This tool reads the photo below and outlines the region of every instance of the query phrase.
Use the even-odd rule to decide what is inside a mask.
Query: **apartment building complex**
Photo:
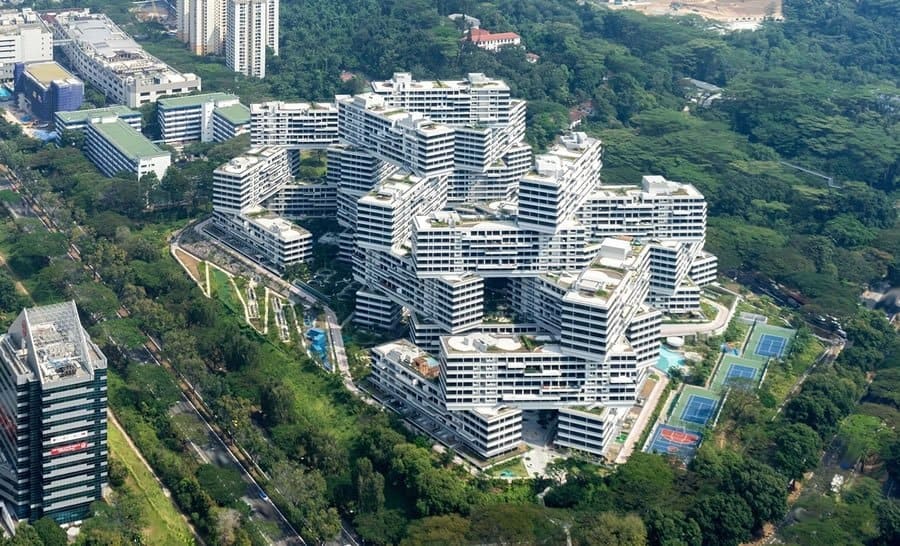
[[[225,8],[226,2],[222,0],[177,0],[176,5],[176,37],[189,45],[190,51],[196,55],[207,55],[214,54],[221,55],[224,51],[225,25]]]
[[[47,61],[53,61],[53,34],[37,13],[28,8],[18,10],[0,10],[0,80],[12,80],[15,63],[27,63]]]
[[[354,279],[360,284],[353,321],[369,329],[393,329],[406,321],[410,338],[373,348],[372,381],[384,394],[413,406],[439,429],[456,435],[474,453],[487,458],[515,449],[521,440],[522,411],[553,410],[557,415],[556,444],[602,456],[630,407],[640,403],[641,386],[658,357],[663,313],[682,313],[699,310],[700,287],[716,279],[716,258],[705,252],[706,202],[696,188],[655,176],[643,177],[640,186],[606,186],[601,179],[603,143],[582,133],[565,134],[545,153],[534,157],[524,141],[525,103],[512,98],[505,83],[472,73],[465,80],[420,82],[401,72],[388,81],[373,82],[370,93],[337,97],[334,105],[251,105],[251,140],[284,149],[324,149],[327,157],[325,185],[334,188],[335,212],[342,228],[340,257],[353,262]]]
[[[247,1],[239,0],[176,0],[176,37],[185,43],[195,55],[224,55],[230,67],[237,72],[254,77],[265,77],[266,47],[278,56],[279,48],[280,0]]]
[[[223,233],[225,237],[230,237],[244,245],[247,252],[280,270],[310,258],[312,251],[312,236],[307,230],[288,221],[265,208],[266,202],[288,187],[293,189],[291,172],[287,150],[275,147],[254,148],[214,170],[213,197],[214,223]]]
[[[226,63],[233,71],[249,77],[264,78],[266,73],[266,49],[268,43],[268,5],[267,0],[227,0],[226,9],[226,24],[225,53]]]
[[[158,100],[157,116],[163,142],[172,145],[182,145],[189,142],[219,142],[245,132],[249,124],[249,109],[242,105],[237,96],[224,93],[212,93],[163,99]]]
[[[201,87],[200,78],[191,72],[182,74],[148,53],[104,14],[92,14],[87,9],[44,14],[44,19],[53,31],[55,39],[62,41],[62,48],[72,68],[85,80],[100,90],[110,100],[134,108],[156,101],[160,98],[199,91]]]
[[[171,153],[161,149],[150,141],[125,121],[116,117],[107,117],[92,120],[86,125],[84,150],[87,158],[92,161],[103,174],[110,177],[123,173],[132,173],[139,179],[148,174],[154,174],[158,180],[162,180],[171,164]]]
[[[4,422],[0,435],[0,494],[5,506],[17,519],[33,521],[48,516],[61,524],[81,520],[90,515],[90,504],[101,499],[108,480],[107,411],[107,361],[82,327],[74,302],[24,309],[0,339],[0,414]]]

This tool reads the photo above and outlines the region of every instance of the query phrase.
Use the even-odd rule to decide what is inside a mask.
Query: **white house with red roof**
[[[483,29],[477,28],[473,28],[468,31],[468,34],[465,39],[471,42],[480,48],[490,51],[496,51],[503,47],[510,46],[517,46],[521,45],[521,38],[518,34],[513,32],[493,33]]]

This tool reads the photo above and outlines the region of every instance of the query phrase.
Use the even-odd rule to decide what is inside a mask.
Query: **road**
[[[320,305],[324,310],[334,363],[337,362],[345,387],[360,399],[368,404],[381,407],[379,403],[358,389],[350,375],[341,329],[336,315],[327,303],[304,291],[283,279],[276,273],[217,239],[212,239],[205,235],[207,243],[226,253],[262,278],[267,278],[280,288],[283,293],[294,295],[304,301],[309,305]],[[173,251],[180,248],[184,236],[190,229],[201,235],[211,219],[206,219],[197,223],[189,225],[175,233],[171,239],[170,244]],[[342,529],[339,546],[347,545],[360,546],[355,533],[346,522],[342,522]]]
[[[257,492],[250,507],[258,517],[271,521],[286,535],[279,538],[275,544],[279,546],[290,546],[305,545],[306,543],[267,495],[264,500],[258,493],[264,491],[246,468],[227,447],[219,432],[215,430],[188,397],[194,391],[184,392],[190,386],[183,379],[178,382],[182,388],[182,403],[186,403],[214,438],[213,446],[218,445],[218,449],[208,452],[207,456],[211,462],[227,460],[220,450],[224,450],[230,457],[232,464],[236,465],[245,481],[253,492]],[[62,232],[37,200],[22,186],[15,174],[4,165],[0,169],[0,175],[7,180],[11,189],[23,197],[25,202],[50,232]],[[149,334],[147,340],[150,355],[156,364],[167,368],[171,373],[175,373],[170,364],[160,357],[159,346]],[[74,261],[81,263],[80,250],[73,244],[69,244],[68,255]],[[92,273],[96,282],[102,282],[100,275],[87,264],[82,265]],[[129,316],[129,311],[123,306],[119,312],[119,316]]]
[[[718,334],[726,328],[731,318],[733,310],[728,308],[721,304],[707,299],[706,301],[717,308],[717,313],[716,317],[713,321],[698,323],[685,323],[661,324],[661,333],[662,337],[680,337],[698,334]]]

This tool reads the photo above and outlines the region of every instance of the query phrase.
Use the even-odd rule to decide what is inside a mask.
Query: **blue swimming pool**
[[[661,345],[660,350],[660,355],[656,367],[662,371],[668,373],[668,370],[672,367],[680,367],[684,365],[685,359],[681,353],[673,351],[665,345]]]

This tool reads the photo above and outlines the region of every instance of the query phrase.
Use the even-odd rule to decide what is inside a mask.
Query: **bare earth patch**
[[[733,28],[752,28],[752,24],[758,23],[767,18],[778,20],[783,19],[782,0],[686,0],[681,2],[670,0],[643,0],[633,1],[627,0],[621,4],[617,4],[603,0],[595,0],[597,4],[613,9],[628,9],[642,12],[648,15],[698,15],[705,18],[729,24]]]

